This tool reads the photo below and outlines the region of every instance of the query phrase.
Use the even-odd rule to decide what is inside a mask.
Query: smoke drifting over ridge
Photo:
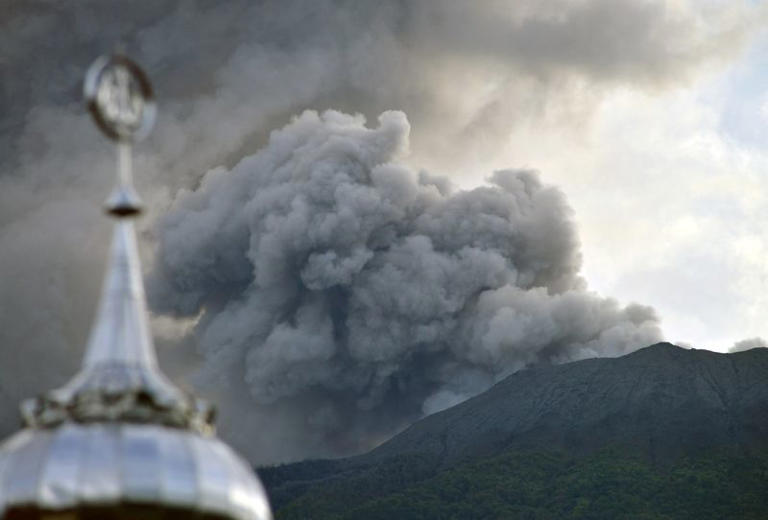
[[[587,292],[578,273],[580,262],[577,238],[564,197],[557,189],[543,185],[534,171],[494,172],[488,187],[452,192],[448,180],[415,173],[396,163],[407,153],[409,126],[404,113],[386,111],[375,128],[365,128],[363,118],[330,111],[320,115],[310,110],[273,134],[266,148],[244,159],[231,170],[215,169],[206,174],[198,190],[182,193],[158,225],[160,247],[155,271],[148,280],[154,310],[184,317],[202,314],[194,332],[205,361],[201,375],[215,389],[235,380],[231,392],[243,391],[241,380],[255,403],[279,406],[306,418],[306,434],[342,449],[363,446],[426,413],[434,412],[485,389],[500,378],[531,363],[621,354],[652,343],[661,337],[653,310],[635,304],[621,309],[616,302]]]

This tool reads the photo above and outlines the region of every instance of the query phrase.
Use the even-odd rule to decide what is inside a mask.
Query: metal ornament
[[[88,108],[96,124],[105,135],[117,143],[118,163],[118,184],[106,203],[107,212],[118,217],[134,216],[141,213],[143,205],[132,184],[131,145],[147,136],[154,124],[156,109],[151,83],[143,70],[131,59],[121,54],[115,54],[110,56],[101,56],[91,65],[86,73],[84,84],[84,97]]]
[[[87,71],[84,83],[84,95],[88,108],[98,126],[107,137],[118,142],[137,142],[146,137],[154,124],[155,114],[155,106],[151,84],[142,69],[132,60],[121,54],[99,57]]]
[[[106,211],[116,217],[134,216],[141,213],[143,205],[133,186],[132,173],[132,144],[146,137],[154,124],[155,114],[155,106],[151,84],[146,74],[134,61],[121,54],[100,57],[93,63],[86,73],[84,84],[84,97],[88,108],[96,124],[105,135],[117,143],[118,182],[116,187],[106,203]]]

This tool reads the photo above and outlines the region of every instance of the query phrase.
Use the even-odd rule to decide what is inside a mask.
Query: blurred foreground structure
[[[145,297],[132,217],[141,214],[141,202],[131,183],[131,144],[146,135],[153,123],[154,113],[151,85],[139,67],[126,57],[118,55],[98,59],[86,75],[85,93],[90,111],[101,130],[118,144],[118,185],[107,202],[106,211],[116,219],[111,250],[96,321],[93,326],[81,370],[68,384],[21,405],[25,428],[0,445],[0,519],[77,519],[178,518],[252,520],[272,519],[265,492],[250,466],[214,435],[212,407],[175,387],[159,370],[147,323]]]

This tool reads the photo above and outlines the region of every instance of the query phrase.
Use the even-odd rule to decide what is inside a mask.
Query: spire
[[[115,221],[110,256],[96,319],[93,325],[81,370],[67,385],[22,405],[22,416],[29,426],[56,426],[67,420],[82,422],[105,421],[150,422],[208,433],[212,431],[213,410],[201,401],[192,398],[173,385],[158,369],[154,347],[148,328],[145,297],[133,221],[142,211],[141,201],[133,187],[131,160],[131,144],[147,134],[154,118],[154,106],[150,84],[143,72],[134,62],[122,55],[99,58],[87,73],[84,88],[89,109],[100,130],[117,144],[117,184],[104,209]]]
[[[100,302],[81,370],[67,385],[21,405],[27,427],[0,444],[0,519],[189,518],[232,520],[272,520],[265,490],[249,465],[213,434],[212,408],[175,387],[159,370],[147,323],[146,303],[132,219],[141,213],[141,203],[131,184],[131,144],[149,129],[153,108],[149,84],[139,67],[123,56],[100,58],[88,72],[85,89],[92,115],[106,135],[117,142],[118,183],[106,206],[106,212],[116,220],[111,250]]]
[[[108,270],[105,277],[97,317],[92,329],[84,361],[85,367],[94,367],[104,363],[151,368],[156,367],[156,359],[154,349],[147,325],[144,295],[133,223],[125,219],[121,219],[116,223],[113,235]]]
[[[131,143],[147,133],[152,125],[154,110],[151,87],[143,71],[130,60],[119,55],[111,58],[100,57],[87,72],[84,88],[89,109],[95,120],[106,135],[117,142],[117,180],[115,189],[106,204],[106,212],[116,219],[109,264],[103,287],[97,318],[92,330],[84,362],[85,368],[93,368],[103,364],[133,367],[134,370],[155,368],[156,361],[154,349],[147,325],[144,292],[133,224],[130,218],[138,216],[142,210],[141,201],[133,187]]]

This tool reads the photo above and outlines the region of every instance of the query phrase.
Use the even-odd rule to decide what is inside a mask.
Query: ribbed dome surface
[[[142,505],[161,504],[165,507],[198,515],[247,520],[265,520],[271,518],[267,497],[252,470],[226,445],[214,437],[205,437],[196,433],[157,425],[108,423],[79,424],[67,423],[55,429],[24,429],[0,445],[0,509],[0,517],[12,510],[73,511],[89,506]]]

